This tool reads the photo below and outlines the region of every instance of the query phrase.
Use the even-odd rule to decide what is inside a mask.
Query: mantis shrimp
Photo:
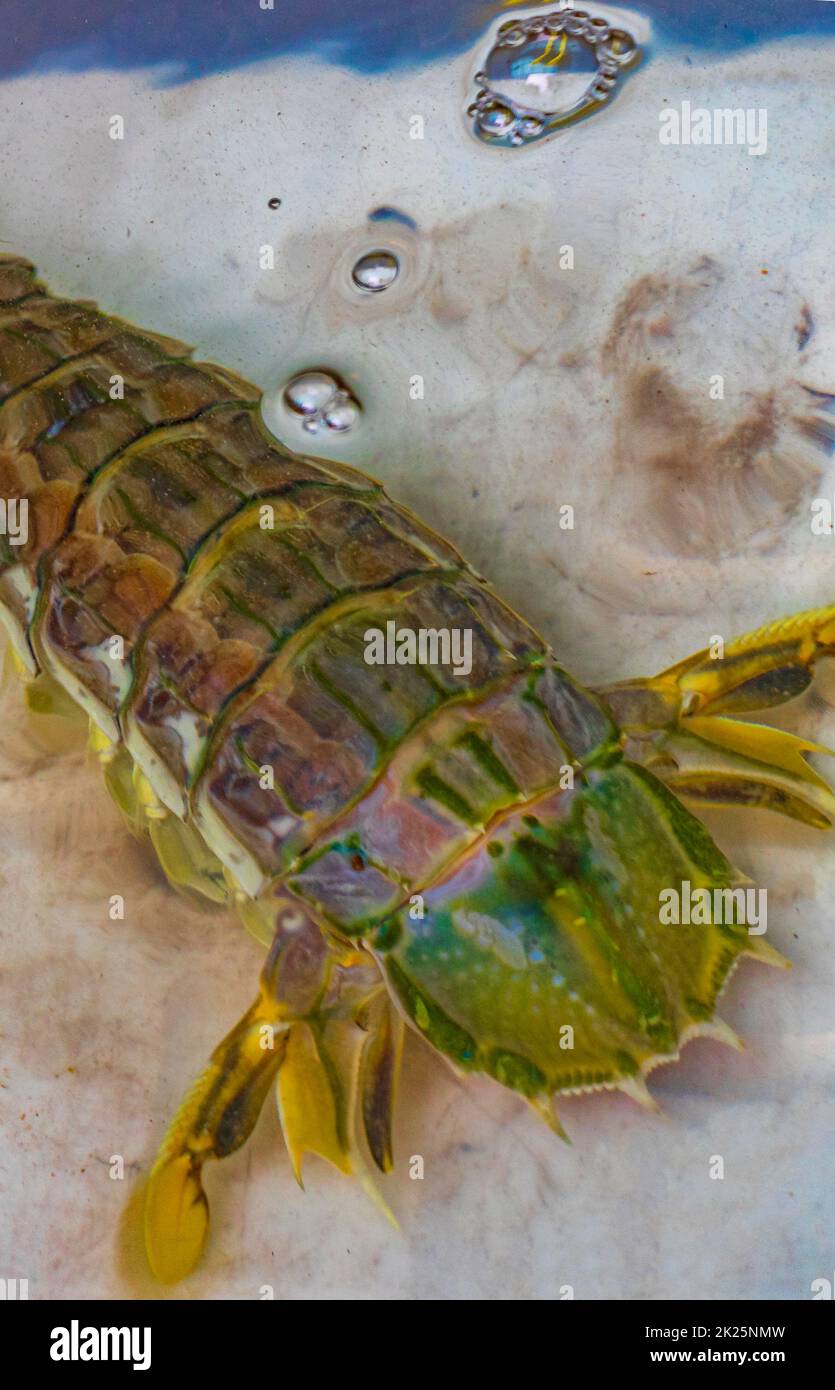
[[[309,1151],[360,1177],[392,1167],[392,1115],[407,1023],[461,1073],[482,1072],[521,1095],[559,1133],[554,1097],[608,1087],[652,1105],[645,1077],[696,1035],[736,1041],[714,1009],[740,957],[785,963],[741,913],[671,926],[661,921],[658,901],[677,884],[732,897],[743,881],[685,803],[765,807],[823,829],[833,820],[833,795],[806,758],[816,744],[744,717],[799,695],[835,644],[835,607],[802,613],[729,643],[719,661],[704,650],[655,676],[589,691],[569,675],[546,645],[445,542],[355,469],[294,454],[271,437],[259,419],[259,392],[232,372],[193,360],[188,347],[46,291],[27,260],[0,256],[0,494],[27,524],[0,537],[0,608],[31,708],[81,711],[108,788],[134,832],[149,839],[170,882],[190,894],[234,907],[267,951],[254,1004],[218,1045],[172,1122],[146,1184],[145,1227],[149,1265],[162,1282],[182,1279],[198,1261],[209,1230],[202,1167],[243,1145],[273,1088],[295,1174]],[[444,661],[442,634],[468,633],[468,669]],[[382,662],[368,660],[369,633],[394,633],[394,648]],[[404,636],[428,634],[419,658]]]

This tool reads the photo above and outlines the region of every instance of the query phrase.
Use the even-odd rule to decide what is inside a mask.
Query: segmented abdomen
[[[611,728],[595,703],[553,666],[539,637],[493,595],[451,546],[392,503],[377,484],[350,468],[297,457],[271,440],[258,422],[258,391],[227,371],[191,361],[184,345],[136,330],[87,306],[50,298],[23,260],[0,262],[0,494],[30,501],[29,539],[19,550],[5,544],[0,593],[17,650],[32,667],[34,655],[115,742],[121,738],[166,807],[198,827],[206,843],[247,893],[254,895],[292,868],[294,889],[334,923],[357,930],[380,918],[471,840],[496,811],[555,786],[561,768],[608,737]],[[472,633],[472,666],[467,675],[441,664],[374,666],[365,661],[365,633],[392,622],[401,630],[460,630]]]

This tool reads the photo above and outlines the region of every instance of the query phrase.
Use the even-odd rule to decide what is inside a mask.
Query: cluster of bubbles
[[[633,63],[640,53],[634,38],[624,30],[612,27],[604,18],[594,17],[585,11],[567,8],[524,20],[508,20],[498,28],[495,43],[488,56],[486,69],[476,73],[475,80],[480,89],[467,110],[479,138],[495,143],[516,146],[529,142],[586,115],[609,98],[624,68]],[[501,65],[507,58],[507,50],[528,50],[531,70],[550,51],[539,52],[543,43],[549,45],[559,36],[567,46],[572,42],[597,65],[589,83],[579,98],[562,110],[544,111],[517,101],[492,85],[495,81],[489,70],[492,64]],[[554,59],[539,73],[553,75]]]
[[[326,372],[317,370],[302,373],[294,377],[285,388],[284,395],[285,404],[293,413],[302,417],[302,428],[311,433],[316,433],[323,429],[336,433],[345,433],[356,424],[360,416],[360,405],[350,392],[333,376]]]

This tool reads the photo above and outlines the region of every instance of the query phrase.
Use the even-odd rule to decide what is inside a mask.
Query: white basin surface
[[[466,111],[497,22],[549,12],[511,4],[403,7],[397,27],[381,6],[280,0],[258,30],[201,35],[200,6],[187,4],[182,29],[149,18],[152,0],[134,0],[130,32],[106,24],[99,0],[68,0],[65,25],[51,38],[15,3],[16,40],[0,73],[0,251],[27,255],[51,288],[187,342],[265,388],[265,417],[287,445],[360,466],[455,545],[546,636],[567,668],[589,685],[653,672],[708,644],[801,609],[835,602],[835,538],[811,530],[813,500],[835,496],[830,406],[835,387],[835,319],[831,242],[833,110],[818,99],[835,81],[835,4],[799,5],[783,27],[770,17],[743,42],[738,0],[710,3],[700,33],[697,0],[589,9],[639,36],[646,56],[598,113],[526,148],[495,148],[475,138]],[[647,1113],[617,1093],[570,1098],[559,1109],[572,1146],[562,1144],[516,1095],[485,1079],[461,1081],[417,1038],[408,1039],[387,1197],[401,1226],[396,1232],[356,1185],[313,1157],[298,1188],[270,1104],[246,1148],[206,1172],[213,1231],[203,1263],[183,1285],[163,1290],[144,1271],[131,1204],[184,1090],[254,995],[262,952],[229,914],[205,914],[173,893],[150,856],[131,840],[83,750],[57,750],[51,725],[30,728],[16,681],[0,691],[1,1275],[29,1279],[30,1298],[599,1299],[807,1299],[835,1262],[831,1167],[835,1081],[835,839],[762,812],[710,812],[710,831],[736,865],[768,890],[769,940],[794,962],[786,973],[745,961],[730,983],[720,1013],[747,1043],[742,1054],[701,1039],[650,1080],[662,1114]],[[355,393],[362,415],[348,433],[307,435],[281,399],[289,378],[311,369],[333,370]],[[755,112],[754,143],[666,143],[659,135],[682,108]],[[823,671],[814,695],[786,713],[786,727],[835,741],[834,686]],[[398,256],[399,276],[383,293],[359,294],[349,275],[358,257],[381,248]],[[123,922],[107,916],[112,893],[127,903]]]

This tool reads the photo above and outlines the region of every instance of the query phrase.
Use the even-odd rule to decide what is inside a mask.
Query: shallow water
[[[477,140],[469,110],[481,72],[542,113],[572,102],[596,70],[588,51],[558,77],[553,44],[490,56],[498,26],[553,11],[518,5],[276,3],[275,11],[182,2],[174,33],[149,3],[28,7],[14,0],[3,20],[13,37],[0,58],[0,248],[29,256],[54,288],[188,341],[266,388],[265,418],[288,445],[360,465],[442,532],[551,640],[564,663],[586,681],[611,681],[667,664],[708,641],[831,599],[832,537],[811,534],[811,502],[835,491],[831,452],[835,333],[830,240],[832,119],[818,99],[835,77],[835,5],[651,1],[637,7],[590,6],[590,12],[636,37],[644,54],[593,115],[518,148]],[[711,828],[742,868],[770,886],[774,939],[798,965],[789,980],[741,970],[723,1012],[750,1042],[744,1059],[700,1041],[653,1085],[671,1120],[635,1115],[622,1098],[593,1098],[566,1106],[573,1151],[538,1129],[522,1104],[485,1082],[463,1089],[414,1044],[400,1113],[399,1152],[426,1154],[428,1179],[393,1178],[404,1241],[323,1165],[311,1165],[306,1196],[298,1194],[269,1127],[216,1177],[215,1246],[188,1288],[197,1297],[248,1296],[271,1280],[288,1295],[551,1297],[567,1282],[583,1297],[802,1297],[831,1264],[832,1234],[823,1152],[832,1139],[832,854],[826,841],[758,817],[714,817]],[[140,856],[129,862],[134,910],[116,938],[99,909],[102,836],[122,844],[107,800],[62,830],[96,795],[52,759],[12,760],[0,794],[11,829],[9,885],[0,913],[12,950],[11,980],[84,978],[84,987],[58,1024],[24,1019],[9,1064],[20,1099],[11,1231],[42,1294],[108,1298],[136,1287],[110,1239],[119,1203],[100,1161],[122,1150],[144,1166],[186,1076],[249,999],[256,967],[252,946],[166,897]],[[739,142],[662,143],[673,110],[682,132],[698,108],[754,113]],[[320,415],[293,408],[286,387],[306,372],[327,372],[345,398],[322,397]],[[708,1158],[726,1155],[726,1182],[707,1181]]]

